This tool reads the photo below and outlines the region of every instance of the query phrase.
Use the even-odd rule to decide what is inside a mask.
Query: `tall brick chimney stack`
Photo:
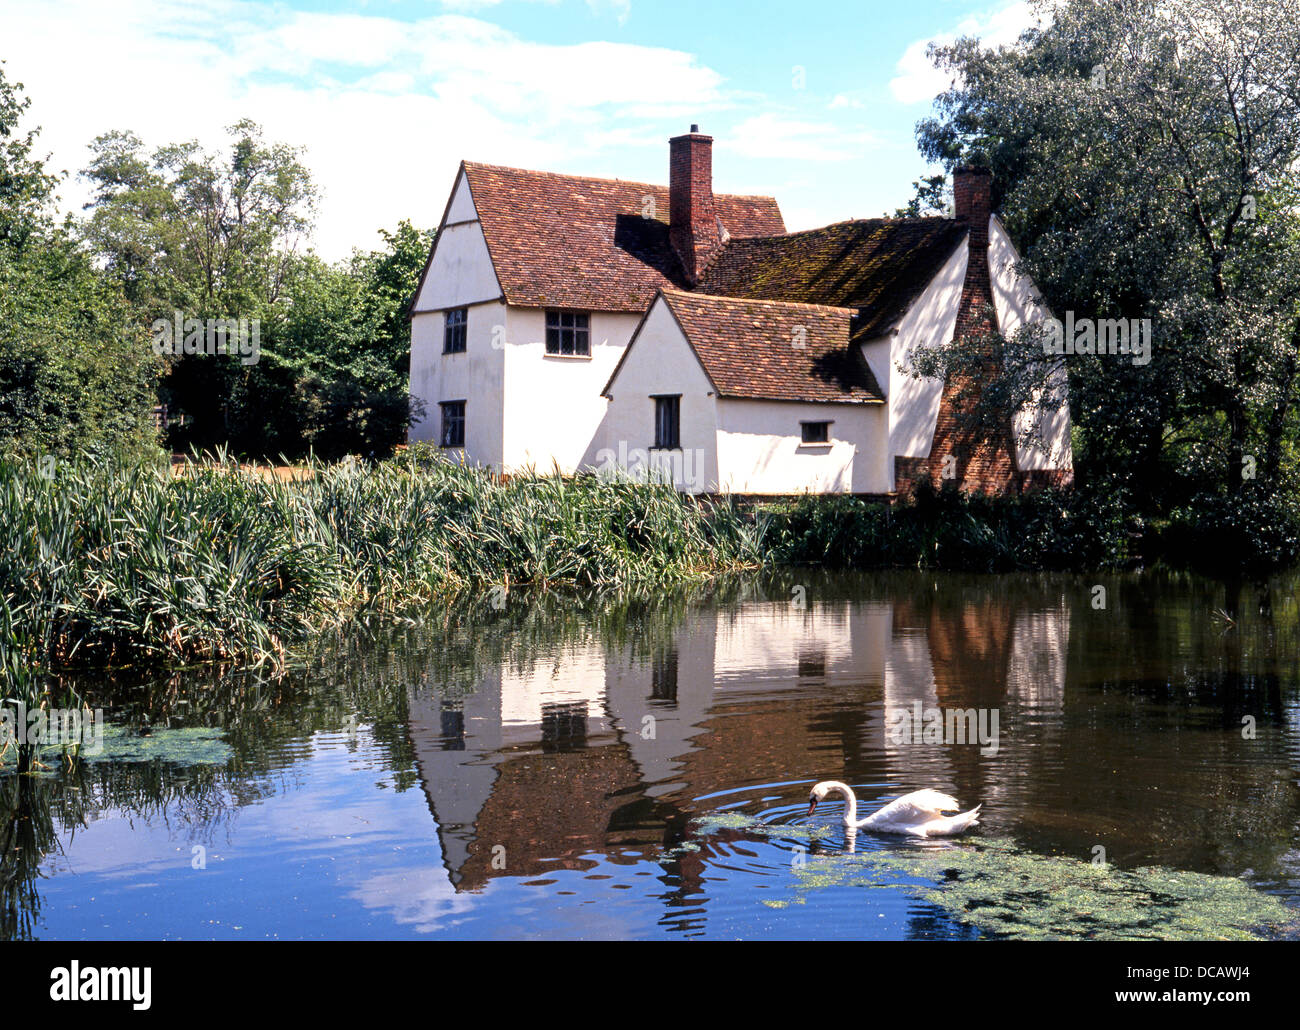
[[[938,488],[949,486],[986,493],[1014,492],[1023,488],[1027,476],[1018,468],[1009,414],[1005,430],[994,432],[970,425],[965,407],[981,393],[983,382],[995,376],[993,335],[997,330],[988,256],[991,207],[991,172],[987,169],[963,165],[953,170],[955,216],[969,225],[967,266],[954,329],[954,342],[972,350],[983,360],[974,368],[950,373],[942,391],[928,458],[895,458],[896,489],[905,493],[924,481]]]
[[[981,264],[984,277],[988,278],[988,229],[991,212],[991,173],[989,169],[967,165],[955,168],[953,172],[953,186],[956,217],[967,221],[970,225],[969,247],[971,264]]]
[[[711,158],[712,137],[698,133],[698,125],[692,125],[690,133],[670,139],[669,211],[670,241],[683,267],[688,283],[693,286],[698,282],[701,273],[722,242],[713,200]]]

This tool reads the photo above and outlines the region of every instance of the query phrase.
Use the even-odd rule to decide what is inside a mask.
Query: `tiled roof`
[[[881,335],[895,324],[943,266],[968,231],[965,222],[942,218],[852,220],[809,231],[729,242],[704,272],[697,289],[702,293],[853,308],[861,312],[852,332],[857,342]]]
[[[547,306],[609,311],[644,311],[658,289],[684,286],[680,264],[669,242],[669,194],[666,186],[529,171],[467,162],[463,165],[492,259],[507,302],[521,306]],[[784,222],[775,200],[771,197],[715,195],[715,206],[719,220],[732,239],[785,233]]]
[[[853,310],[840,307],[737,299],[676,291],[663,291],[663,296],[721,397],[799,401],[870,403],[884,400],[880,389],[866,361],[849,344]]]

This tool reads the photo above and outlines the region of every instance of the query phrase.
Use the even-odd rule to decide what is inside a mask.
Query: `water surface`
[[[1197,873],[1230,878],[1293,908],[1300,904],[1300,678],[1295,578],[1238,585],[1152,572],[1109,577],[790,573],[639,599],[510,598],[503,613],[477,603],[420,615],[404,626],[361,628],[321,647],[303,667],[280,679],[192,671],[142,685],[94,684],[109,719],[153,736],[155,749],[28,778],[0,772],[0,832],[4,835],[2,936],[46,938],[736,938],[782,937],[970,938],[1017,932],[923,890],[977,860],[1010,870],[1021,860],[1106,861],[1116,873],[1158,866],[1161,876]],[[909,790],[932,786],[985,809],[978,832],[953,844],[857,835],[849,851],[836,803],[806,817],[809,784],[829,777],[853,784],[866,810]],[[902,741],[887,733],[891,711],[997,713],[998,743]],[[1072,894],[1046,933],[1107,936]],[[1047,883],[1008,902],[1024,909],[1050,903]],[[939,846],[947,872],[907,864]],[[216,733],[169,737],[174,727],[208,727]],[[1218,909],[1199,924],[1213,937]]]

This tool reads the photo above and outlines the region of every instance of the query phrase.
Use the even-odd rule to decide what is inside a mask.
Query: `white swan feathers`
[[[834,792],[843,796],[847,804],[843,819],[845,826],[879,832],[925,837],[949,836],[958,834],[977,824],[980,805],[966,812],[959,812],[960,806],[954,798],[932,789],[924,789],[904,795],[863,819],[857,819],[857,800],[852,788],[838,781],[825,781],[815,784],[810,793],[808,815],[812,815],[821,801]],[[959,813],[945,817],[944,812]]]

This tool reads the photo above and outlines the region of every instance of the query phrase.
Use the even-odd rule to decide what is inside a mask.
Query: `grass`
[[[84,462],[59,465],[53,471],[17,461],[0,464],[0,592],[6,688],[19,680],[13,668],[55,670],[78,667],[173,666],[195,663],[278,664],[293,644],[350,619],[453,598],[467,589],[493,587],[502,597],[515,586],[629,587],[682,581],[760,562],[759,530],[729,505],[705,506],[665,485],[529,474],[504,482],[416,447],[374,467],[349,462],[311,466],[311,475],[297,481],[269,480],[221,458],[192,462],[178,475],[146,465]]]
[[[944,491],[891,507],[854,498],[810,496],[787,505],[744,509],[727,500],[696,501],[665,484],[596,477],[526,474],[503,481],[477,469],[446,461],[438,450],[418,445],[374,466],[351,462],[309,464],[297,477],[266,476],[217,454],[179,467],[92,460],[54,464],[0,460],[0,662],[4,700],[50,705],[48,674],[83,668],[183,667],[204,662],[238,666],[282,665],[289,650],[329,628],[488,591],[501,606],[516,587],[657,590],[743,568],[802,565],[842,568],[926,567],[987,570],[1112,564],[1121,557],[1125,531],[1121,516],[1078,495],[1041,494],[1023,498],[975,498]]]

